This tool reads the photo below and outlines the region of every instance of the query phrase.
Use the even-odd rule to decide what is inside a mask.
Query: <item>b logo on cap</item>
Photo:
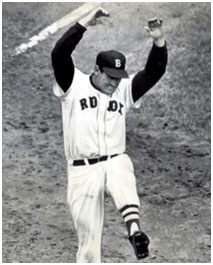
[[[116,68],[120,68],[121,66],[121,60],[119,59],[115,59],[115,66]]]

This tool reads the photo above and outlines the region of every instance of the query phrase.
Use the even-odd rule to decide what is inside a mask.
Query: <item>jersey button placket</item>
[[[101,94],[100,96],[98,114],[98,118],[97,116],[98,124],[98,139],[99,151],[99,155],[106,155],[107,153],[106,135],[106,120],[107,110],[108,106],[109,98],[107,95],[103,94],[103,95]]]

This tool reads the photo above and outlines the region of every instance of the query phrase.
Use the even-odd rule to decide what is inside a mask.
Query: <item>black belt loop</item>
[[[107,156],[103,156],[99,158],[95,158],[87,159],[89,165],[90,165],[100,162],[105,161],[114,157],[118,155],[119,154],[115,154],[113,155]],[[83,159],[81,160],[74,160],[73,162],[73,166],[81,166],[86,165],[85,161]]]

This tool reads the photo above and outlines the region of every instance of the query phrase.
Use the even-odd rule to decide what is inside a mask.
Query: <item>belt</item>
[[[89,165],[90,165],[100,162],[105,161],[114,157],[118,155],[119,154],[113,154],[115,155],[105,156],[104,156],[97,158],[86,159],[86,162],[87,160]],[[73,162],[73,166],[82,166],[87,164],[84,159],[80,160],[74,160]]]

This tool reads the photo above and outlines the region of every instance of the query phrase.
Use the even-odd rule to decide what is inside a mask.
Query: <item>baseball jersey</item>
[[[52,61],[55,77],[55,81],[53,89],[56,96],[61,99],[64,141],[66,159],[69,160],[99,157],[105,155],[121,154],[125,151],[126,145],[126,115],[130,108],[137,108],[140,106],[141,98],[149,89],[155,85],[165,72],[167,61],[167,47],[157,47],[154,43],[149,55],[144,69],[126,79],[122,79],[116,91],[110,96],[103,93],[96,89],[91,80],[91,76],[83,73],[74,66],[71,55],[86,30],[81,24],[75,23],[57,42],[52,52]]]
[[[55,95],[61,99],[62,109],[63,124],[64,142],[66,159],[68,160],[88,158],[98,157],[106,155],[120,154],[124,152],[126,148],[126,114],[131,107],[136,108],[140,107],[140,100],[133,102],[131,88],[132,76],[128,79],[123,79],[114,93],[110,96],[103,93],[98,90],[92,85],[89,75],[83,73],[75,68],[75,72],[73,81],[69,89],[65,93],[55,81],[53,90]]]

